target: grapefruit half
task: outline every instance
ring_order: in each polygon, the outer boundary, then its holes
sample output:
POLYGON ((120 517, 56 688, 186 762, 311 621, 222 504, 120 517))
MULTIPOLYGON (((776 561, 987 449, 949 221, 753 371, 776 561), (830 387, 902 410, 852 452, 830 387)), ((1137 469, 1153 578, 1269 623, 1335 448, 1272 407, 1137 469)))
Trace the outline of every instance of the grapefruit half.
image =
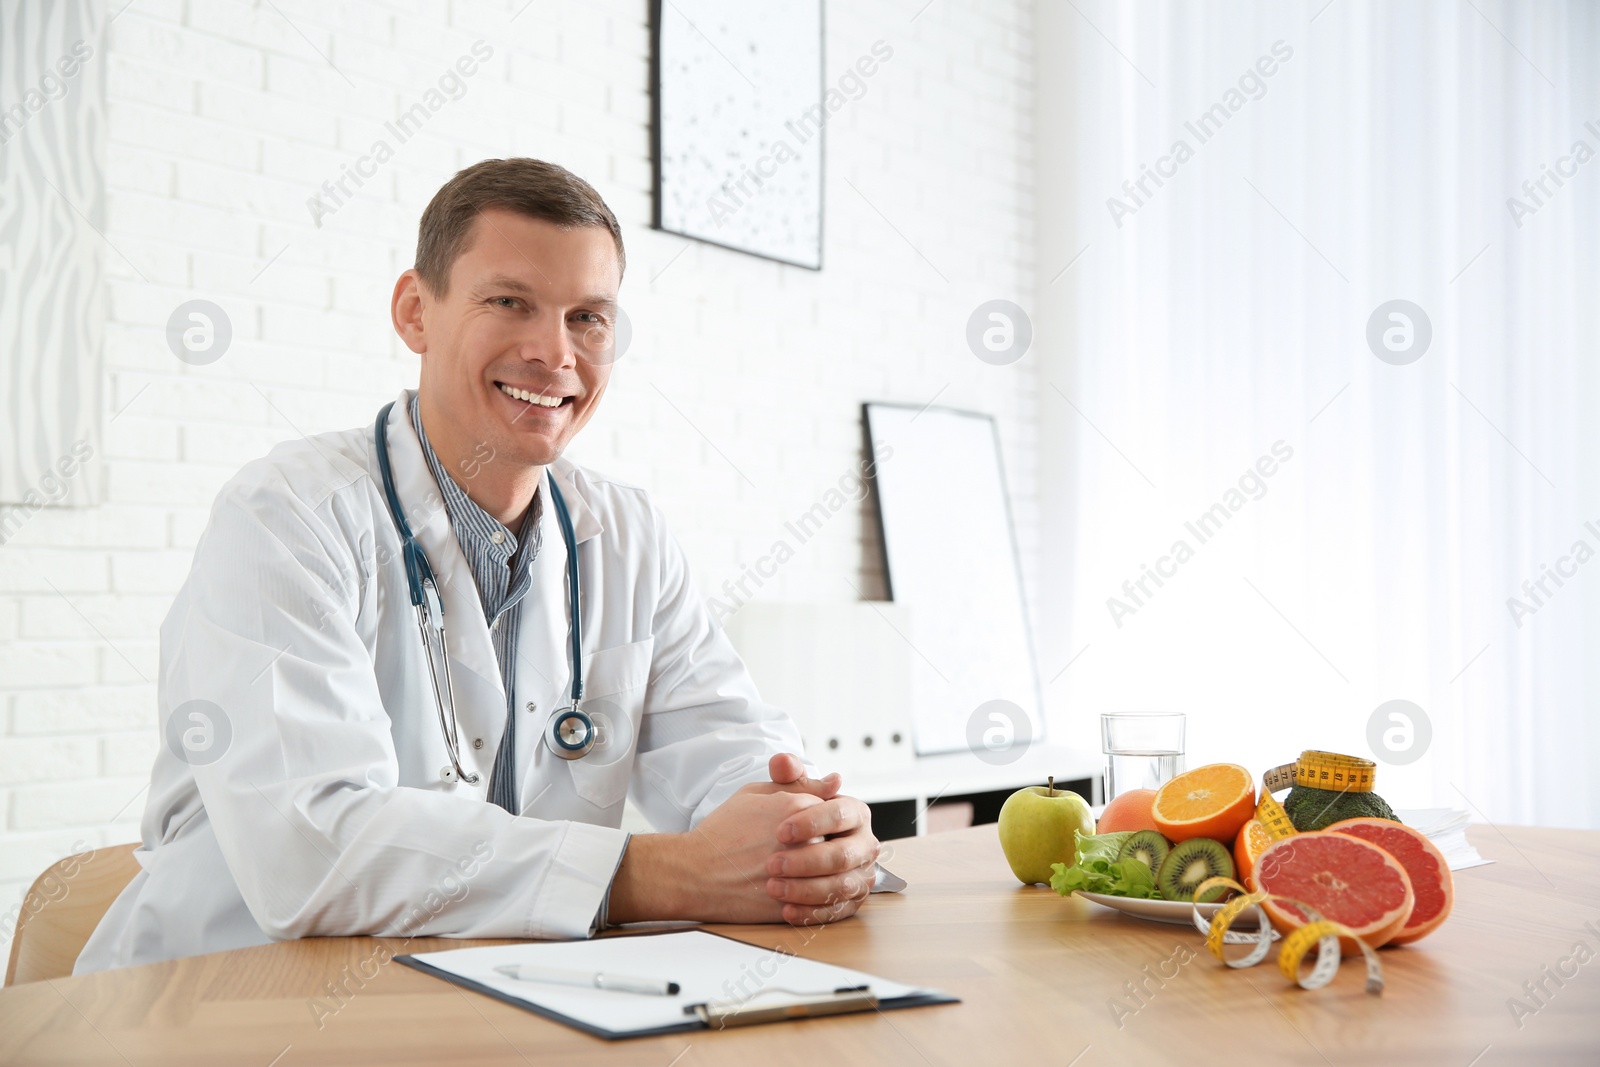
MULTIPOLYGON (((1254 889, 1304 903, 1316 909, 1324 917, 1344 925, 1370 947, 1377 948, 1399 935, 1411 915, 1416 901, 1412 884, 1399 860, 1384 849, 1357 836, 1323 831, 1301 833, 1275 841, 1258 856, 1249 884, 1254 889)), ((1285 935, 1310 921, 1300 908, 1281 900, 1269 900, 1262 903, 1278 933, 1285 935)), ((1356 946, 1341 936, 1341 947, 1346 954, 1355 954, 1356 946)))
POLYGON ((1411 916, 1391 941, 1395 944, 1404 944, 1423 938, 1444 922, 1453 907, 1453 877, 1443 854, 1423 834, 1399 822, 1378 818, 1354 818, 1331 824, 1326 830, 1356 837, 1378 846, 1396 858, 1405 869, 1413 887, 1415 903, 1411 916))

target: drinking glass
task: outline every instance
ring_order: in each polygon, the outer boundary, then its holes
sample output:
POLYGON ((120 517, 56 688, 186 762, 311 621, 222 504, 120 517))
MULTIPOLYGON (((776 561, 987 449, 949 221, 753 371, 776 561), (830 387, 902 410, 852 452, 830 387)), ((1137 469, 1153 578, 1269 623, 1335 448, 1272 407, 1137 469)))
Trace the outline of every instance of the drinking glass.
POLYGON ((1102 713, 1101 718, 1102 749, 1107 761, 1105 799, 1108 803, 1122 793, 1141 788, 1157 788, 1184 770, 1185 734, 1185 717, 1183 713, 1143 713, 1102 713))

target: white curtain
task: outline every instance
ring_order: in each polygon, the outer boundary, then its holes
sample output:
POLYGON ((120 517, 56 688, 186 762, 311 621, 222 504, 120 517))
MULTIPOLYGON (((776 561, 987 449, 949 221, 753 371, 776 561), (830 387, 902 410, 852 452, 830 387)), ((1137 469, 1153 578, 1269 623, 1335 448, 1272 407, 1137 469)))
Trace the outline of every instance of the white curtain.
POLYGON ((1040 406, 1055 464, 1045 469, 1047 605, 1041 609, 1041 662, 1047 690, 1053 718, 1086 745, 1099 711, 1146 708, 1189 712, 1188 763, 1235 760, 1257 772, 1313 747, 1378 757, 1380 792, 1398 805, 1453 805, 1495 822, 1600 826, 1597 636, 1600 632, 1600 363, 1600 8, 1590 3, 1378 2, 1195 4, 1052 1, 1038 5, 1040 406), (1432 740, 1395 733, 1375 752, 1368 729, 1378 705, 1401 698, 1423 709, 1432 740), (1379 356, 1368 343, 1369 318, 1394 299, 1420 307, 1432 339, 1419 359, 1383 346, 1421 336, 1422 315, 1381 316, 1379 356), (1193 554, 1161 565, 1170 576, 1137 582, 1182 540, 1193 554), (1185 526, 1220 503, 1205 542, 1185 526), (1263 456, 1270 476, 1244 477, 1263 456))

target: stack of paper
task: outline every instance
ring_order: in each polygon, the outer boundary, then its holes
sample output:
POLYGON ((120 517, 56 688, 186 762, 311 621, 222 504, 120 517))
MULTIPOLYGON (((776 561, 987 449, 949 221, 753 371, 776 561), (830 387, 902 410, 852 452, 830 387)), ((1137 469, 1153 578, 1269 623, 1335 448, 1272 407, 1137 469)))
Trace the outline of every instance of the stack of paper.
POLYGON ((1398 810, 1394 812, 1400 821, 1426 836, 1445 856, 1449 868, 1453 871, 1487 864, 1493 862, 1483 858, 1467 840, 1465 830, 1471 814, 1464 810, 1444 808, 1398 810))

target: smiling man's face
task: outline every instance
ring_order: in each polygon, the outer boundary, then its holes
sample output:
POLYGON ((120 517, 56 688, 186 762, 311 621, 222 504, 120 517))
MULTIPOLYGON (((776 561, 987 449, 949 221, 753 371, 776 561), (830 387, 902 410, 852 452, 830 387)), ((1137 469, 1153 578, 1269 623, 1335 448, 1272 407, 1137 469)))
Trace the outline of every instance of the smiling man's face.
POLYGON ((455 479, 467 484, 459 465, 506 475, 551 463, 591 418, 608 383, 614 351, 620 262, 611 233, 597 225, 564 229, 550 221, 490 207, 477 215, 469 241, 451 267, 445 295, 434 294, 413 270, 401 275, 392 304, 396 328, 421 359, 420 399, 423 422, 431 443, 455 479))

